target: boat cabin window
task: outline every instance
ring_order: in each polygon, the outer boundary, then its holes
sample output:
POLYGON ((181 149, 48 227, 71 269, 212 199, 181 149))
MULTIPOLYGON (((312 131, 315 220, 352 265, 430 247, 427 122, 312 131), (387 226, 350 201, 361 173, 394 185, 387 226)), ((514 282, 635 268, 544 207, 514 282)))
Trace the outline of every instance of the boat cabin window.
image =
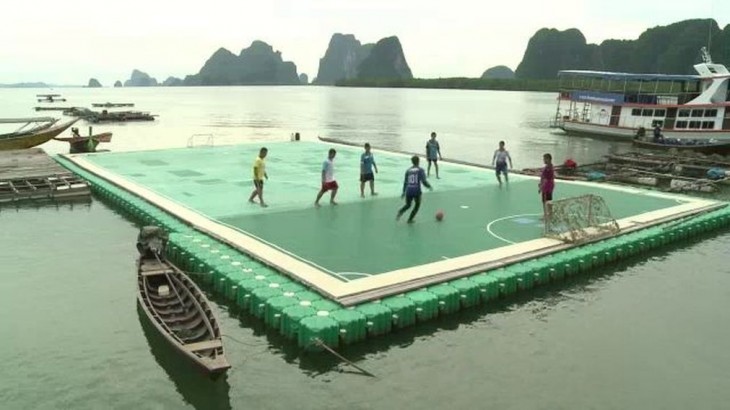
POLYGON ((638 108, 634 108, 633 110, 632 108, 632 116, 641 116, 641 112, 642 110, 638 108))
POLYGON ((692 129, 699 129, 701 125, 701 122, 699 121, 690 121, 689 124, 689 128, 692 129))
POLYGON ((652 123, 651 127, 653 128, 658 126, 658 127, 662 128, 664 124, 664 121, 660 120, 653 120, 652 123))
POLYGON ((675 128, 687 128, 688 122, 686 121, 677 121, 675 124, 675 128))
POLYGON ((693 109, 691 112, 691 116, 694 117, 702 117, 704 112, 704 110, 700 109, 693 109))
POLYGON ((702 124, 702 129, 713 129, 714 127, 714 121, 703 121, 702 124))
POLYGON ((715 109, 706 109, 704 115, 706 117, 716 117, 717 115, 717 110, 715 109))
POLYGON ((678 113, 678 117, 689 117, 690 111, 691 110, 685 109, 680 109, 678 113))
POLYGON ((665 117, 666 115, 666 110, 664 109, 658 109, 654 110, 654 116, 657 117, 665 117))
POLYGON ((651 109, 643 109, 642 112, 642 116, 646 117, 650 117, 653 116, 653 110, 651 109))

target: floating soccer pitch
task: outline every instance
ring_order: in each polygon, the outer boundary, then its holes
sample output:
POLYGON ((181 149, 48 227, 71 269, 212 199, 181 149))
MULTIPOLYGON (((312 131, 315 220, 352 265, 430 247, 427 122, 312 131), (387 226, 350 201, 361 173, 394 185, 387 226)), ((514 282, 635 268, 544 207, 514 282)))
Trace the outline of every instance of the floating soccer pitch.
POLYGON ((355 341, 405 326, 590 269, 697 232, 728 224, 730 216, 725 203, 631 188, 590 183, 557 181, 555 199, 593 194, 602 198, 621 229, 618 234, 580 245, 546 237, 535 177, 512 174, 506 185, 499 187, 491 169, 440 161, 438 180, 431 171, 432 192, 424 190, 422 206, 414 224, 395 220, 396 211, 404 204, 401 198, 404 172, 410 165, 410 155, 373 151, 379 171, 375 183, 377 196, 371 196, 367 184, 364 199, 360 195, 359 171, 361 148, 299 141, 283 143, 268 143, 267 172, 264 194, 268 209, 246 202, 252 190, 252 165, 261 145, 246 145, 61 156, 58 161, 89 180, 97 193, 145 224, 158 224, 172 231, 168 257, 213 286, 237 304, 307 347, 315 337, 330 344, 355 341), (329 205, 329 192, 322 199, 319 209, 313 204, 320 185, 322 164, 329 148, 336 148, 335 176, 340 186, 336 199, 340 205, 329 205), (438 209, 446 214, 442 222, 433 217, 438 209))

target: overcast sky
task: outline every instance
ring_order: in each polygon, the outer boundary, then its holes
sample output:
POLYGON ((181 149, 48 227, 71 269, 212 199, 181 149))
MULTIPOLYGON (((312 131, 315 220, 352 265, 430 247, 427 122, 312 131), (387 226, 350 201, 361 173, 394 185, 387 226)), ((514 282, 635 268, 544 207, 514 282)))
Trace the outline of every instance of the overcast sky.
POLYGON ((363 44, 393 35, 398 36, 414 76, 424 78, 460 76, 476 77, 489 67, 505 64, 514 70, 521 60, 530 37, 542 27, 561 29, 578 28, 592 44, 608 39, 635 39, 647 28, 693 18, 714 18, 722 29, 730 16, 730 0, 696 0, 689 3, 648 0, 537 0, 498 1, 500 10, 490 2, 475 0, 360 0, 211 0, 190 2, 162 0, 89 1, 85 0, 5 0, 0 31, 0 83, 42 81, 55 84, 85 84, 94 76, 105 86, 128 79, 133 69, 138 69, 162 81, 169 76, 180 77, 197 73, 214 51, 223 46, 237 55, 258 38, 282 52, 283 60, 295 62, 299 73, 307 73, 311 81, 316 76, 320 57, 324 55, 331 35, 336 32, 354 34, 363 44))

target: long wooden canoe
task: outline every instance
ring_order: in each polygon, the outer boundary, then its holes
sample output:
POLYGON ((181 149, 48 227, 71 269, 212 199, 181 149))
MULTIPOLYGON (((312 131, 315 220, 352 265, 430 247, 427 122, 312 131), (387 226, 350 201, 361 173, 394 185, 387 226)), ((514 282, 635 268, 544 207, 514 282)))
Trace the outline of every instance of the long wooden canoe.
POLYGON ((60 134, 74 124, 79 119, 75 119, 62 124, 40 129, 36 129, 29 132, 23 132, 0 135, 0 150, 9 150, 30 148, 44 143, 52 139, 60 134))
POLYGON ((219 326, 207 299, 202 292, 185 273, 164 258, 153 252, 151 259, 148 253, 138 258, 138 302, 150 321, 165 339, 178 351, 208 373, 215 375, 225 372, 230 366, 224 355, 224 350, 219 326))
POLYGON ((710 143, 711 142, 704 143, 704 142, 693 144, 688 143, 678 144, 655 142, 637 139, 633 139, 633 145, 639 148, 643 148, 657 150, 662 150, 666 151, 672 149, 679 151, 690 151, 708 154, 712 154, 714 153, 724 155, 730 153, 730 141, 710 143))

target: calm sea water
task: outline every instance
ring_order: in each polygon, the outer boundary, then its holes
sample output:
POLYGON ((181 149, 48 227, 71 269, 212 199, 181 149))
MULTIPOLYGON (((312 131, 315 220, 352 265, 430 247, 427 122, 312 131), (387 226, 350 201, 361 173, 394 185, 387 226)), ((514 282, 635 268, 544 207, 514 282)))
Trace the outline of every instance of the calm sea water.
MULTIPOLYGON (((530 293, 527 297, 488 308, 480 308, 344 349, 343 353, 378 377, 367 378, 325 356, 300 354, 296 347, 212 297, 225 334, 228 358, 233 367, 225 377, 213 382, 199 375, 175 354, 140 319, 135 300, 135 226, 99 200, 70 204, 35 204, 19 208, 0 206, 0 409, 51 408, 332 408, 661 409, 723 409, 730 398, 730 314, 730 269, 725 261, 730 233, 722 232, 570 281, 530 293)), ((607 152, 630 148, 627 144, 554 135, 546 126, 555 109, 553 94, 537 93, 431 90, 347 89, 320 87, 233 87, 229 88, 55 89, 70 101, 58 105, 88 106, 93 102, 135 102, 136 108, 160 115, 154 123, 95 126, 95 131, 114 131, 114 140, 105 147, 115 151, 185 146, 193 134, 212 134, 216 144, 286 140, 295 130, 308 140, 325 135, 392 149, 421 151, 431 130, 438 132, 445 157, 488 163, 498 140, 506 140, 517 168, 538 166, 543 152, 551 152, 559 161, 569 156, 582 163, 595 161, 607 152)), ((0 89, 0 117, 34 116, 35 94, 50 90, 0 89)), ((66 145, 52 142, 43 146, 50 153, 65 152, 66 145)))

